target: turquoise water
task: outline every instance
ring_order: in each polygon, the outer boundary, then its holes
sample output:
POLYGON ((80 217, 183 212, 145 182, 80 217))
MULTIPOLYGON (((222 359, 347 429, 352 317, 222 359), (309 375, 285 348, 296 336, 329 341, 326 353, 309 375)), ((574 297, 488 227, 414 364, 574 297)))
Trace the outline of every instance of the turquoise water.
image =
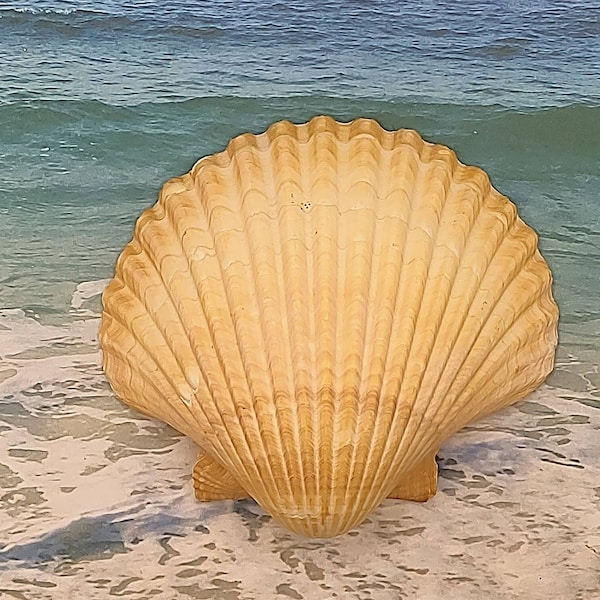
POLYGON ((200 156, 222 149, 233 135, 246 131, 260 132, 278 118, 300 122, 322 112, 346 121, 358 116, 376 117, 386 128, 413 127, 429 140, 451 145, 463 161, 487 169, 496 187, 515 201, 525 219, 541 234, 541 246, 556 275, 563 322, 594 320, 600 316, 599 247, 600 133, 600 12, 585 2, 527 2, 425 3, 420 6, 381 1, 363 5, 357 2, 295 2, 153 2, 8 2, 0 10, 0 47, 2 82, 0 97, 0 243, 12 249, 0 255, 0 306, 34 311, 41 316, 63 312, 77 282, 109 277, 118 252, 128 239, 136 216, 154 201, 164 180, 187 171, 200 156))
POLYGON ((600 7, 583 1, 392 2, 321 2, 63 1, 5 1, 0 7, 0 511, 0 589, 51 597, 104 598, 134 587, 142 597, 252 598, 305 597, 399 598, 395 585, 429 599, 451 588, 460 598, 599 598, 592 565, 600 550, 597 435, 600 425, 600 7), (557 369, 543 389, 522 405, 460 435, 442 451, 441 494, 425 506, 388 504, 353 537, 305 546, 281 531, 251 502, 202 507, 192 501, 189 478, 195 450, 169 429, 133 413, 115 401, 101 373, 96 338, 100 293, 141 211, 153 204, 164 181, 187 171, 199 157, 223 149, 231 137, 245 131, 260 132, 279 118, 303 122, 316 114, 329 114, 341 120, 372 116, 388 129, 415 128, 428 140, 451 146, 464 163, 481 166, 540 236, 540 246, 553 271, 561 318, 557 369), (527 535, 519 512, 534 515, 527 535), (545 559, 548 544, 555 548, 556 562, 545 559), (488 510, 497 501, 508 503, 502 510, 488 510), (518 473, 513 479, 500 472, 508 468, 518 473), (371 553, 367 567, 362 556, 363 547, 371 553), (394 549, 402 548, 404 559, 394 559, 394 549), (563 534, 551 519, 563 519, 563 534), (486 538, 466 545, 463 539, 486 538))
POLYGON ((12 250, 1 255, 2 306, 34 311, 42 317, 66 311, 77 282, 110 277, 116 257, 131 235, 133 223, 143 209, 153 204, 165 179, 186 172, 199 157, 222 149, 231 137, 244 131, 262 132, 271 122, 284 118, 300 122, 323 112, 345 121, 360 115, 376 118, 387 128, 415 127, 427 139, 454 147, 463 163, 480 165, 489 173, 495 186, 517 204, 524 219, 540 233, 542 250, 556 276, 555 294, 560 305, 563 324, 600 319, 600 168, 600 107, 580 105, 534 109, 510 109, 497 105, 468 107, 456 105, 311 96, 286 98, 259 98, 213 97, 174 102, 144 103, 130 107, 109 105, 93 100, 41 100, 0 105, 0 146, 6 166, 1 175, 0 238, 12 250))

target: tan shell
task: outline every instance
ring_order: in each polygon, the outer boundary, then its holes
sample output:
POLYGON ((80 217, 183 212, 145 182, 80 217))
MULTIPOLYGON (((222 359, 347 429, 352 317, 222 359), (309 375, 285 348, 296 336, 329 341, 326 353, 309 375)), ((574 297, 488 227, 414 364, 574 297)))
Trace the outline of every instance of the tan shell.
POLYGON ((551 273, 538 250, 536 234, 518 218, 514 204, 495 190, 482 169, 462 165, 449 148, 424 142, 414 130, 384 131, 374 120, 360 119, 345 125, 323 116, 303 125, 279 121, 261 135, 242 135, 232 140, 225 151, 199 160, 190 173, 166 183, 155 206, 139 217, 134 236, 118 260, 115 277, 105 292, 101 336, 105 371, 116 393, 127 403, 166 422, 193 439, 203 450, 195 470, 196 495, 202 500, 250 496, 288 528, 308 536, 333 536, 356 526, 387 496, 425 500, 435 492, 435 454, 444 439, 475 419, 515 402, 536 388, 553 368, 558 311, 551 295, 551 273))

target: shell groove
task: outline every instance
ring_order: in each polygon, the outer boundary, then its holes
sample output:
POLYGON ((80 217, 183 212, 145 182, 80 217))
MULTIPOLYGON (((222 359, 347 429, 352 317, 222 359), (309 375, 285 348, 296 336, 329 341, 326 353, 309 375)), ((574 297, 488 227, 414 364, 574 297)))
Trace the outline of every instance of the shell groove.
POLYGON ((385 131, 374 120, 360 119, 343 125, 327 117, 316 117, 303 126, 279 121, 261 135, 246 134, 233 139, 225 151, 200 160, 187 175, 167 182, 156 205, 139 218, 134 235, 117 262, 115 277, 103 295, 104 310, 100 335, 105 371, 117 395, 125 402, 168 423, 197 442, 204 452, 195 471, 197 497, 239 497, 244 491, 290 529, 313 537, 343 533, 363 520, 386 496, 395 494, 424 464, 430 490, 433 458, 443 440, 469 422, 515 402, 537 387, 553 367, 558 311, 551 294, 551 274, 537 247, 537 235, 519 218, 513 204, 493 188, 483 170, 461 164, 449 148, 424 142, 414 130, 385 131))

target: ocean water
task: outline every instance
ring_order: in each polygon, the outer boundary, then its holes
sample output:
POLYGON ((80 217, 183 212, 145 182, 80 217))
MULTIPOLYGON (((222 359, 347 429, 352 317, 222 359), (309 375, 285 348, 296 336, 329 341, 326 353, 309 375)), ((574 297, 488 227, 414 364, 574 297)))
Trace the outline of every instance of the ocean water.
POLYGON ((367 2, 184 1, 8 1, 0 4, 0 586, 0 598, 103 598, 129 595, 140 598, 349 598, 383 600, 402 598, 521 599, 554 598, 584 600, 600 597, 600 50, 600 6, 587 1, 367 2), (520 404, 461 431, 441 448, 439 494, 425 505, 386 501, 361 527, 335 540, 302 540, 283 530, 252 501, 197 504, 189 480, 197 450, 172 429, 127 409, 115 399, 101 371, 97 337, 101 293, 141 211, 153 204, 164 181, 189 170, 199 157, 223 149, 230 138, 245 131, 260 132, 279 118, 301 123, 316 114, 329 114, 340 120, 372 116, 388 129, 415 128, 428 140, 451 146, 463 162, 485 168, 496 188, 513 199, 525 221, 539 233, 541 250, 554 272, 554 293, 561 311, 556 369, 544 386, 520 404))

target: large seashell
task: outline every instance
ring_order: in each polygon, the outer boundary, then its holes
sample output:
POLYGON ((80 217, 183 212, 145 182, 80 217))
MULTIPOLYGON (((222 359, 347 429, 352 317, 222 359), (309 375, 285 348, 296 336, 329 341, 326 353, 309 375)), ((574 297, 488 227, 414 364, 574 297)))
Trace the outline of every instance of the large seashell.
POLYGON ((463 165, 449 148, 424 142, 414 130, 384 131, 374 120, 358 119, 346 125, 318 116, 305 125, 278 122, 261 135, 243 135, 233 139, 225 151, 199 160, 190 173, 166 183, 155 206, 139 217, 133 238, 118 260, 115 277, 106 290, 100 336, 105 371, 116 393, 128 404, 166 422, 193 439, 203 449, 194 472, 196 495, 203 500, 250 496, 288 528, 305 535, 326 537, 342 533, 358 524, 387 496, 423 500, 435 493, 436 470, 435 455, 442 441, 471 421, 517 401, 538 386, 553 368, 558 312, 551 295, 551 274, 537 248, 537 235, 520 220, 512 203, 494 189, 482 169, 463 165))

